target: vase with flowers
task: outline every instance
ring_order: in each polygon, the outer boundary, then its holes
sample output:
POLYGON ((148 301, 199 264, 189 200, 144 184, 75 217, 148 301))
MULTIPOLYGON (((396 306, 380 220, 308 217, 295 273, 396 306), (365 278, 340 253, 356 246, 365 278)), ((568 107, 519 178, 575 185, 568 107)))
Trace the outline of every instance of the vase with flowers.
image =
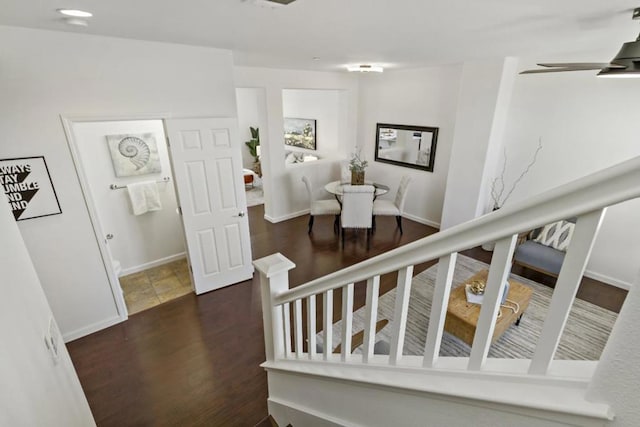
POLYGON ((361 154, 359 148, 353 153, 349 163, 349 169, 351 172, 351 185, 364 185, 365 169, 368 165, 368 161, 361 159, 361 154))

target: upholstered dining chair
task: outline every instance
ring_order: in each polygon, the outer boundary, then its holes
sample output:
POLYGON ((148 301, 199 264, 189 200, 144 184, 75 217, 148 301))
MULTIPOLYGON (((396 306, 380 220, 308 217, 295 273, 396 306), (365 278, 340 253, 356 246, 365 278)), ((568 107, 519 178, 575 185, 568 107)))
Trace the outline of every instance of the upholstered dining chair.
POLYGON ((411 178, 407 176, 403 176, 401 180, 394 200, 376 199, 373 204, 373 227, 375 230, 375 216, 395 216, 397 224, 401 234, 403 233, 402 226, 402 215, 409 185, 411 181, 411 178))
POLYGON ((342 244, 344 247, 345 233, 345 228, 367 229, 367 250, 370 246, 370 237, 372 225, 373 200, 375 191, 375 187, 371 185, 343 185, 342 210, 341 214, 342 240, 342 244))
POLYGON ((339 224, 341 209, 340 203, 336 199, 316 200, 310 180, 304 175, 302 179, 308 191, 310 202, 310 217, 308 225, 308 233, 311 234, 314 222, 314 217, 318 215, 331 215, 335 216, 334 223, 334 233, 337 233, 339 229, 339 224))

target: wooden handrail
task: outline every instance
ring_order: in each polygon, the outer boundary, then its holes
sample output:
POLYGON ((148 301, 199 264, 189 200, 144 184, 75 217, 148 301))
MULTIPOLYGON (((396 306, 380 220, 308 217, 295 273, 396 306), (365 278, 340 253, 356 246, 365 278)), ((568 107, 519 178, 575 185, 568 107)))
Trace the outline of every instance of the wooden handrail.
POLYGON ((435 259, 491 241, 495 241, 566 218, 575 217, 635 198, 640 197, 640 156, 600 171, 525 200, 505 206, 499 210, 400 247, 362 262, 314 280, 292 289, 278 293, 273 299, 274 305, 279 305, 362 281, 374 276, 392 272, 404 267, 435 259))

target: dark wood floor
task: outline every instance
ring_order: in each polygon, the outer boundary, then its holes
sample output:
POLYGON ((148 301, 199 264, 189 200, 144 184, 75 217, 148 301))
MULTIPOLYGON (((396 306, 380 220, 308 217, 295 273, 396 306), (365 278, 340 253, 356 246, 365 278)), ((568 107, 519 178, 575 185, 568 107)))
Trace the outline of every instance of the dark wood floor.
MULTIPOLYGON (((131 316, 128 321, 69 343, 68 348, 97 424, 103 426, 253 426, 267 415, 267 393, 266 374, 258 365, 265 360, 260 295, 256 279, 199 296, 188 295, 131 316)), ((318 218, 311 236, 306 234, 307 216, 276 224, 263 221, 263 206, 248 208, 254 260, 279 251, 296 263, 297 267, 290 272, 290 284, 295 286, 436 232, 434 228, 403 219, 404 235, 399 235, 393 217, 379 219, 370 250, 366 251, 364 234, 349 237, 343 249, 333 232, 331 218, 318 218)), ((595 282, 583 284, 585 298, 598 303, 605 301, 614 308, 625 298, 613 288, 595 282)), ((490 253, 474 249, 464 253, 487 262, 490 258, 490 253)), ((393 287, 393 277, 384 277, 381 293, 393 287)), ((432 262, 415 266, 415 274, 427 268, 432 262)), ((363 292, 356 292, 357 305, 361 305, 364 299, 363 292)))

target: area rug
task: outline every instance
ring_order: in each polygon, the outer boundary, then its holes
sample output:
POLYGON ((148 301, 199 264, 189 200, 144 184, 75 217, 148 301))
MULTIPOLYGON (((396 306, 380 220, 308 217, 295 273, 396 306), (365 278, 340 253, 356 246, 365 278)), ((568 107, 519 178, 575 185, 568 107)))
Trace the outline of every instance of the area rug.
MULTIPOLYGON (((598 360, 605 345, 618 314, 577 298, 573 305, 556 354, 554 359, 575 360, 598 360)), ((534 293, 519 326, 512 325, 490 348, 489 357, 528 359, 532 358, 552 296, 553 289, 513 274, 512 278, 532 288, 534 293)), ((423 355, 437 269, 437 264, 413 277, 403 355, 423 355)), ((379 306, 377 319, 386 318, 390 320, 389 324, 377 334, 376 341, 391 342, 390 334, 396 293, 394 289, 379 298, 379 306)), ((463 282, 480 270, 489 268, 486 264, 462 255, 458 255, 453 282, 455 286, 463 282)), ((454 336, 444 332, 442 341, 440 355, 445 356, 467 357, 470 353, 470 346, 454 336)), ((364 307, 354 312, 352 330, 356 332, 363 329, 364 321, 364 307)), ((335 344, 341 342, 340 321, 333 328, 335 344)))
POLYGON ((254 187, 246 189, 246 195, 247 207, 259 205, 264 203, 263 192, 262 187, 254 186, 254 187))

